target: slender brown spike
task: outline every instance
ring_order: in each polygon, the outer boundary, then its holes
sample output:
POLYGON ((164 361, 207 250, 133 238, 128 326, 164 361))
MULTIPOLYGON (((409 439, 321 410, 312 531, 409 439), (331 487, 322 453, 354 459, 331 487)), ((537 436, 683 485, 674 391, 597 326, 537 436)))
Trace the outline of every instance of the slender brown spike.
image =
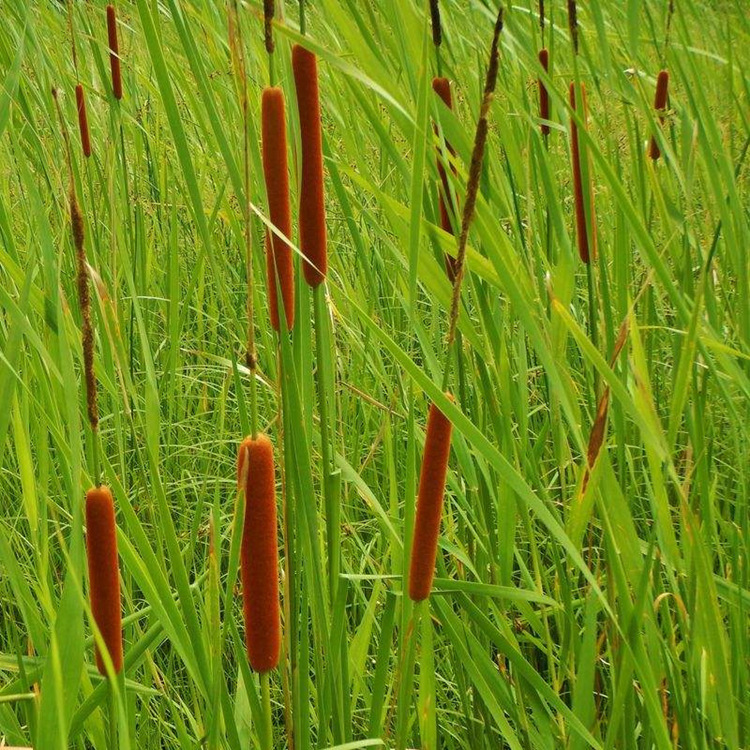
POLYGON ((439 47, 442 42, 442 33, 440 13, 439 4, 439 0, 430 0, 430 10, 431 16, 432 36, 434 47, 439 47))
POLYGON ((85 97, 84 90, 81 84, 77 84, 76 89, 76 100, 80 134, 83 152, 85 157, 90 157, 91 153, 91 144, 89 130, 85 97))
MULTIPOLYGON (((663 125, 665 121, 665 114, 668 103, 669 73, 665 68, 658 75, 655 95, 654 108, 659 115, 660 125, 663 125)), ((652 135, 650 140, 649 155, 652 160, 658 160, 661 154, 655 135, 652 135)))
POLYGON ((260 434, 254 439, 247 437, 240 446, 238 457, 238 480, 244 483, 245 514, 241 548, 241 573, 246 644, 249 662, 255 671, 264 672, 274 669, 278 664, 281 639, 280 622, 277 526, 275 480, 275 468, 272 444, 266 435, 260 434))
MULTIPOLYGON (((121 671, 123 663, 122 628, 118 556, 114 504, 112 494, 108 487, 102 486, 88 490, 85 503, 86 523, 86 541, 89 578, 89 596, 94 620, 105 644, 116 674, 121 671)), ((97 644, 96 651, 96 660, 98 671, 103 675, 107 675, 104 661, 97 644)))
MULTIPOLYGON (((440 179, 440 186, 438 197, 441 228, 450 234, 454 234, 453 223, 451 218, 452 212, 449 208, 451 201, 450 182, 438 147, 437 160, 437 167, 440 179)), ((447 78, 435 77, 432 83, 433 90, 448 108, 452 110, 452 98, 450 82, 447 78)), ((446 253, 444 258, 446 273, 452 285, 455 281, 457 268, 457 259, 446 253)), ((455 156, 455 152, 450 143, 446 142, 446 148, 451 157, 455 156)), ((452 168, 452 174, 456 174, 455 164, 452 168)), ((435 128, 436 135, 438 132, 436 126, 435 128)))
POLYGON ((544 0, 539 0, 539 19, 540 29, 544 32, 545 22, 545 7, 544 0))
POLYGON ((302 155, 299 215, 299 236, 300 248, 306 259, 303 263, 304 278, 311 287, 315 287, 324 281, 327 271, 327 242, 324 188, 321 118, 319 96, 317 59, 315 54, 299 45, 294 45, 292 51, 292 62, 294 74, 300 124, 300 135, 302 155))
POLYGON ((264 35, 265 47, 268 54, 272 54, 274 50, 273 29, 273 21, 275 14, 275 4, 274 0, 263 0, 264 14, 264 35))
POLYGON ((118 100, 122 100, 122 85, 118 38, 116 13, 115 8, 112 4, 108 4, 106 10, 107 20, 108 40, 110 52, 110 64, 111 70, 113 95, 118 100))
POLYGON ((292 330, 294 323, 294 275, 291 249, 286 238, 290 238, 292 232, 290 207, 285 104, 283 90, 278 87, 266 87, 262 96, 262 160, 271 222, 284 237, 280 237, 275 233, 266 237, 267 275, 271 322, 276 331, 280 331, 280 308, 277 293, 277 278, 281 290, 287 329, 292 330))
MULTIPOLYGON (((544 136, 548 135, 550 131, 550 127, 546 123, 550 120, 549 94, 545 85, 541 78, 538 80, 540 104, 540 119, 543 121, 541 125, 541 131, 544 136)), ((547 48, 542 48, 539 53, 539 62, 547 74, 549 71, 549 54, 547 48)))
POLYGON ((579 36, 577 16, 577 7, 576 0, 568 0, 567 4, 568 8, 568 16, 569 28, 575 54, 578 54, 579 48, 579 36))
POLYGON ((94 370, 94 342, 88 272, 84 241, 84 221, 72 183, 69 195, 71 222, 76 258, 77 273, 76 280, 79 303, 82 319, 82 338, 84 362, 84 373, 86 389, 87 410, 88 418, 92 429, 95 433, 98 428, 97 388, 94 370))
POLYGON ((422 601, 429 596, 433 581, 451 442, 452 424, 434 403, 429 411, 423 458, 420 476, 409 577, 409 597, 414 601, 422 601))
POLYGON ((494 28, 489 60, 480 112, 475 135, 464 206, 463 210, 456 262, 457 269, 452 294, 447 347, 451 346, 454 340, 460 304, 460 290, 465 270, 465 260, 468 235, 475 209, 488 131, 488 114, 496 84, 499 66, 499 40, 503 25, 503 10, 502 5, 499 9, 494 28))
MULTIPOLYGON (((588 192, 589 198, 589 209, 591 225, 590 236, 587 227, 585 204, 585 195, 583 181, 582 158, 580 147, 578 128, 576 121, 571 117, 571 146, 576 222, 576 232, 579 255, 582 261, 587 264, 597 255, 597 238, 593 187, 589 176, 588 192)), ((575 83, 570 83, 569 98, 571 108, 578 113, 585 128, 588 114, 585 84, 581 83, 582 107, 578 111, 576 103, 575 83)))

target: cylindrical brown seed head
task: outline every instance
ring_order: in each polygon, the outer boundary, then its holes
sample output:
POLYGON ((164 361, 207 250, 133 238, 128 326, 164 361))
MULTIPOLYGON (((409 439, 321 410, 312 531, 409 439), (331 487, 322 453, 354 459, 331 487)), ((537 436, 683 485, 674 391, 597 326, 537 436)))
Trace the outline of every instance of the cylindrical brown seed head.
MULTIPOLYGON (((262 96, 262 151, 264 175, 271 223, 287 238, 291 238, 291 222, 287 152, 287 140, 284 97, 282 89, 277 87, 266 87, 262 96)), ((280 301, 277 295, 277 279, 281 289, 283 306, 288 330, 294 326, 294 277, 291 246, 285 240, 275 234, 266 241, 268 282, 271 322, 276 331, 280 331, 280 301)))
MULTIPOLYGON (((453 212, 448 210, 451 203, 450 183, 441 156, 438 150, 437 166, 441 184, 438 197, 441 228, 448 233, 454 234, 453 223, 451 219, 453 212)), ((449 78, 435 77, 432 83, 433 90, 448 108, 452 110, 452 96, 449 78)), ((452 285, 455 280, 457 269, 457 258, 446 253, 444 260, 447 275, 452 285)), ((455 155, 455 151, 447 141, 446 146, 450 155, 455 155)), ((455 167, 451 170, 455 173, 455 167)))
POLYGON ((264 38, 266 50, 269 54, 273 53, 274 47, 272 24, 275 13, 275 4, 274 0, 263 0, 264 14, 264 38))
MULTIPOLYGON (((543 121, 541 125, 541 131, 543 135, 548 135, 550 131, 549 125, 545 124, 549 121, 550 110, 549 105, 549 94, 543 81, 539 78, 540 118, 543 121)), ((539 53, 539 61, 545 72, 549 73, 549 54, 547 48, 542 48, 539 53)))
POLYGON ((110 61, 112 80, 113 95, 119 101, 122 97, 122 85, 117 28, 116 12, 113 5, 109 4, 106 9, 107 21, 108 38, 110 53, 110 61))
MULTIPOLYGON (((665 119, 665 113, 668 102, 669 74, 667 70, 661 70, 657 78, 657 83, 655 95, 654 107, 659 116, 660 122, 663 126, 665 119)), ((652 160, 656 160, 660 157, 661 152, 657 142, 656 137, 652 135, 650 142, 649 155, 652 160)))
POLYGON ((439 5, 439 0, 430 0, 430 8, 433 43, 435 47, 440 47, 442 40, 442 32, 439 5))
POLYGON ((315 287, 324 281, 327 271, 327 243, 324 192, 321 118, 319 98, 317 59, 315 54, 299 45, 293 45, 292 59, 298 106, 302 155, 299 218, 299 234, 300 248, 306 259, 303 263, 304 278, 310 286, 315 287))
POLYGON ((423 458, 420 477, 409 578, 409 597, 414 601, 422 601, 429 596, 433 582, 447 471, 450 452, 452 425, 436 405, 432 404, 429 412, 423 458))
POLYGON ((575 54, 578 54, 579 46, 577 12, 577 7, 576 0, 568 0, 567 4, 568 8, 568 16, 569 28, 575 54))
POLYGON ((252 668, 261 673, 275 668, 279 660, 280 640, 280 613, 279 600, 277 526, 275 488, 275 470, 272 444, 267 436, 260 434, 254 439, 247 437, 241 445, 238 460, 239 479, 245 481, 245 513, 241 549, 241 573, 247 654, 252 668))
MULTIPOLYGON (((85 511, 86 515, 86 541, 89 578, 89 596, 93 616, 105 644, 116 673, 121 672, 123 660, 121 606, 117 544, 114 504, 109 487, 101 486, 89 490, 86 495, 85 511)), ((96 652, 96 663, 100 674, 105 675, 106 671, 101 654, 97 645, 96 652)))
MULTIPOLYGON (((596 258, 596 231, 593 188, 590 178, 588 186, 590 223, 591 224, 590 235, 587 226, 585 204, 585 197, 583 181, 582 156, 580 146, 578 128, 575 119, 571 118, 571 146, 576 222, 576 230, 579 255, 582 261, 588 264, 592 257, 596 258)), ((577 110, 575 83, 570 83, 569 98, 571 108, 578 113, 585 127, 587 120, 587 105, 585 85, 580 83, 582 104, 581 108, 577 110)))
POLYGON ((80 134, 83 152, 85 157, 90 157, 91 153, 91 146, 86 106, 84 90, 81 84, 76 85, 76 99, 80 134))

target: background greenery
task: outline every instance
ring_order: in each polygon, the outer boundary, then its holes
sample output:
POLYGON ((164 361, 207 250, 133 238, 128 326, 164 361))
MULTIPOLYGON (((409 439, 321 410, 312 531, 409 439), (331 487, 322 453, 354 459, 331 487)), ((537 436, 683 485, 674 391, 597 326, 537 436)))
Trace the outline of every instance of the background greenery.
MULTIPOLYGON (((289 377, 286 488, 300 542, 292 632, 295 747, 394 745, 453 748, 746 747, 750 744, 750 594, 748 500, 750 489, 750 225, 746 153, 750 134, 750 25, 743 1, 678 1, 665 47, 666 1, 581 2, 578 74, 587 84, 591 112, 588 148, 595 182, 600 253, 595 272, 599 346, 592 345, 586 273, 574 246, 566 87, 575 74, 563 1, 547 1, 554 125, 546 147, 536 121, 539 33, 536 2, 507 6, 500 72, 463 295, 461 364, 453 378, 454 408, 440 394, 450 288, 440 258, 455 242, 437 228, 434 116, 457 151, 459 197, 464 188, 495 11, 479 0, 443 0, 442 72, 454 82, 455 114, 446 111, 428 89, 436 68, 424 1, 312 0, 307 7, 308 45, 319 54, 326 154, 329 257, 327 342, 336 378, 330 380, 340 499, 342 583, 333 602, 324 570, 329 553, 321 494, 310 292, 298 277, 298 323, 284 355, 289 377), (396 709, 410 613, 402 595, 404 521, 409 527, 430 398, 445 407, 455 426, 436 587, 418 637, 415 688, 396 709), (646 159, 656 72, 664 65, 671 73, 671 104, 658 164, 646 159), (596 412, 595 379, 612 394, 604 445, 585 485, 586 451, 596 412), (626 338, 620 356, 610 362, 619 333, 626 338)), ((3 0, 0 11, 0 740, 39 748, 104 747, 107 693, 95 667, 85 591, 82 497, 92 480, 91 446, 86 430, 64 147, 50 91, 57 86, 71 139, 93 277, 104 473, 116 496, 123 589, 127 691, 120 695, 121 745, 140 748, 255 746, 258 687, 246 664, 234 557, 235 451, 247 428, 242 120, 231 70, 225 4, 185 0, 118 2, 125 96, 120 106, 111 98, 103 2, 73 3, 79 77, 86 91, 94 154, 84 161, 77 134, 70 33, 63 3, 3 0)), ((265 199, 259 151, 259 91, 269 81, 258 1, 240 6, 249 82, 256 324, 261 424, 279 446, 276 344, 267 318, 262 240, 265 199)), ((295 216, 299 152, 289 43, 299 40, 296 3, 287 2, 277 31, 276 78, 287 94, 295 216)), ((285 747, 283 683, 278 672, 271 683, 277 747, 285 747)))

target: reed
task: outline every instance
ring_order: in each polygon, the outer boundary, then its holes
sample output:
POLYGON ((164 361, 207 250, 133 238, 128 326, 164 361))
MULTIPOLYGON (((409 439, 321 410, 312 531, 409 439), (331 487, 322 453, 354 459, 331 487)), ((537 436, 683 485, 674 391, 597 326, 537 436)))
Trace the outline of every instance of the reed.
MULTIPOLYGON (((665 114, 668 104, 669 74, 668 70, 664 69, 658 73, 655 95, 654 107, 659 117, 660 126, 663 126, 665 119, 665 114)), ((656 136, 652 134, 650 141, 649 152, 649 157, 655 161, 659 159, 661 151, 657 142, 656 136)))
MULTIPOLYGON (((578 125, 575 118, 571 117, 570 125, 571 131, 571 152, 575 207, 576 235, 579 255, 583 263, 589 264, 592 258, 596 259, 597 251, 597 241, 593 187, 589 178, 584 188, 583 165, 583 156, 581 152, 578 125), (589 209, 590 232, 588 226, 586 212, 586 195, 588 195, 589 209)), ((588 113, 585 84, 580 83, 581 99, 581 109, 577 108, 576 84, 571 82, 569 89, 569 100, 571 109, 578 114, 585 129, 587 123, 588 113)))
POLYGON ((83 153, 86 158, 90 157, 92 152, 87 113, 86 103, 84 90, 82 84, 77 84, 75 89, 79 129, 83 153))
POLYGON ((285 103, 283 91, 278 87, 265 87, 262 96, 262 156, 270 219, 276 229, 283 237, 274 232, 266 235, 267 276, 271 323, 274 329, 280 332, 280 302, 283 306, 287 330, 292 330, 294 323, 294 277, 291 248, 287 240, 291 235, 291 215, 290 210, 285 103), (277 297, 279 288, 281 292, 281 300, 277 297))
MULTIPOLYGON (((547 136, 551 130, 548 124, 550 117, 549 93, 541 77, 538 82, 539 92, 539 111, 542 122, 540 127, 542 135, 547 136)), ((539 53, 539 61, 546 74, 549 74, 549 54, 547 48, 542 48, 539 53)))
POLYGON ((452 424, 433 402, 430 408, 420 478, 413 540, 410 563, 409 584, 409 597, 417 603, 429 597, 433 581, 448 464, 450 453, 452 424))
POLYGON ((278 666, 281 636, 279 598, 275 469, 272 443, 267 436, 261 433, 255 439, 247 437, 240 446, 238 456, 238 482, 244 487, 245 511, 241 547, 241 573, 247 654, 251 667, 262 674, 278 666))
MULTIPOLYGON (((105 645, 115 673, 122 671, 123 659, 121 604, 114 502, 110 489, 103 485, 88 490, 85 503, 86 525, 86 544, 89 579, 89 597, 94 620, 105 645)), ((96 662, 98 671, 105 677, 107 672, 102 654, 97 643, 96 650, 96 662)))
POLYGON ((299 243, 304 257, 303 270, 304 277, 309 286, 316 287, 324 281, 327 271, 327 242, 324 187, 321 118, 319 94, 317 56, 300 45, 294 45, 292 51, 292 61, 299 115, 302 158, 299 215, 299 243))
POLYGON ((108 38, 113 95, 118 101, 122 99, 122 84, 117 25, 116 11, 114 5, 108 4, 106 10, 108 38))

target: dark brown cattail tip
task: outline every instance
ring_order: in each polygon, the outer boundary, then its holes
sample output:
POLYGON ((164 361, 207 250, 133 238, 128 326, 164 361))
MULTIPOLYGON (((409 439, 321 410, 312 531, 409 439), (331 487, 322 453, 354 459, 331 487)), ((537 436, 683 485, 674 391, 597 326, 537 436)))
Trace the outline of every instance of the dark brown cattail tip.
MULTIPOLYGON (((546 123, 550 120, 549 93, 543 81, 539 79, 540 115, 540 119, 543 121, 541 125, 541 131, 543 135, 548 135, 550 131, 550 127, 546 123)), ((549 54, 547 48, 542 48, 539 53, 539 63, 547 74, 549 71, 549 54)))
POLYGON ((452 109, 452 96, 450 82, 448 78, 442 77, 434 77, 432 83, 433 91, 437 94, 446 106, 450 109, 452 109))
POLYGON ((430 0, 430 10, 431 16, 432 36, 434 47, 440 47, 442 40, 442 31, 439 4, 439 0, 430 0))
POLYGON ((275 4, 274 0, 263 0, 264 14, 264 40, 267 53, 271 54, 274 52, 273 29, 273 21, 275 14, 275 4))
MULTIPOLYGON (((654 108, 659 116, 660 124, 663 125, 668 102, 669 74, 668 70, 661 70, 657 77, 657 81, 654 104, 654 108)), ((656 137, 652 135, 649 148, 649 155, 652 160, 656 160, 660 158, 661 152, 656 137)))
MULTIPOLYGON (((114 503, 112 495, 107 486, 88 489, 85 502, 87 559, 88 565, 90 602, 94 620, 105 644, 116 673, 121 671, 123 663, 122 628, 118 558, 114 503)), ((97 671, 106 676, 104 661, 97 644, 96 653, 97 671)))
POLYGON ((445 487, 450 451, 452 424, 434 403, 429 412, 418 494, 413 543, 411 554, 409 580, 409 597, 415 602, 421 601, 429 597, 433 582, 445 487))
POLYGON ((106 8, 108 39, 109 45, 113 95, 119 101, 122 97, 122 83, 119 52, 116 13, 115 8, 112 4, 108 4, 106 8))
POLYGON ((84 90, 81 84, 76 85, 76 97, 78 117, 80 134, 83 152, 85 157, 90 157, 91 153, 91 146, 86 106, 84 90))
POLYGON ((567 4, 568 8, 568 19, 571 38, 575 54, 577 54, 579 49, 579 36, 577 14, 577 7, 576 0, 568 0, 567 4))
POLYGON ((274 455, 272 444, 267 436, 260 434, 254 439, 246 438, 242 444, 239 461, 245 481, 245 512, 241 551, 241 573, 243 597, 243 608, 246 632, 246 644, 249 662, 254 670, 263 672, 274 669, 278 665, 280 645, 280 618, 278 572, 278 558, 274 455))
POLYGON ((299 45, 293 45, 292 60, 298 107, 302 156, 299 214, 299 234, 300 248, 306 259, 303 264, 304 278, 310 287, 315 287, 324 281, 327 271, 327 241, 325 208, 321 118, 319 93, 317 59, 314 53, 299 45))
MULTIPOLYGON (((591 227, 589 233, 587 226, 585 203, 585 194, 583 180, 582 157, 579 138, 578 126, 574 118, 571 118, 571 151, 576 221, 576 234, 579 253, 582 262, 588 264, 592 256, 596 258, 596 230, 593 188, 589 177, 588 192, 591 227)), ((572 82, 569 88, 569 101, 571 109, 577 113, 585 128, 587 120, 587 102, 585 85, 580 83, 581 97, 581 107, 577 108, 576 95, 576 84, 572 82)))
MULTIPOLYGON (((285 238, 291 238, 291 214, 290 209, 285 102, 283 91, 278 87, 265 87, 262 96, 262 153, 264 174, 271 222, 285 238)), ((285 239, 274 233, 272 237, 267 236, 266 244, 268 288, 271 322, 276 331, 280 331, 280 312, 282 301, 288 331, 292 329, 294 324, 294 277, 291 246, 285 239), (281 292, 281 301, 277 297, 277 279, 281 292)))

